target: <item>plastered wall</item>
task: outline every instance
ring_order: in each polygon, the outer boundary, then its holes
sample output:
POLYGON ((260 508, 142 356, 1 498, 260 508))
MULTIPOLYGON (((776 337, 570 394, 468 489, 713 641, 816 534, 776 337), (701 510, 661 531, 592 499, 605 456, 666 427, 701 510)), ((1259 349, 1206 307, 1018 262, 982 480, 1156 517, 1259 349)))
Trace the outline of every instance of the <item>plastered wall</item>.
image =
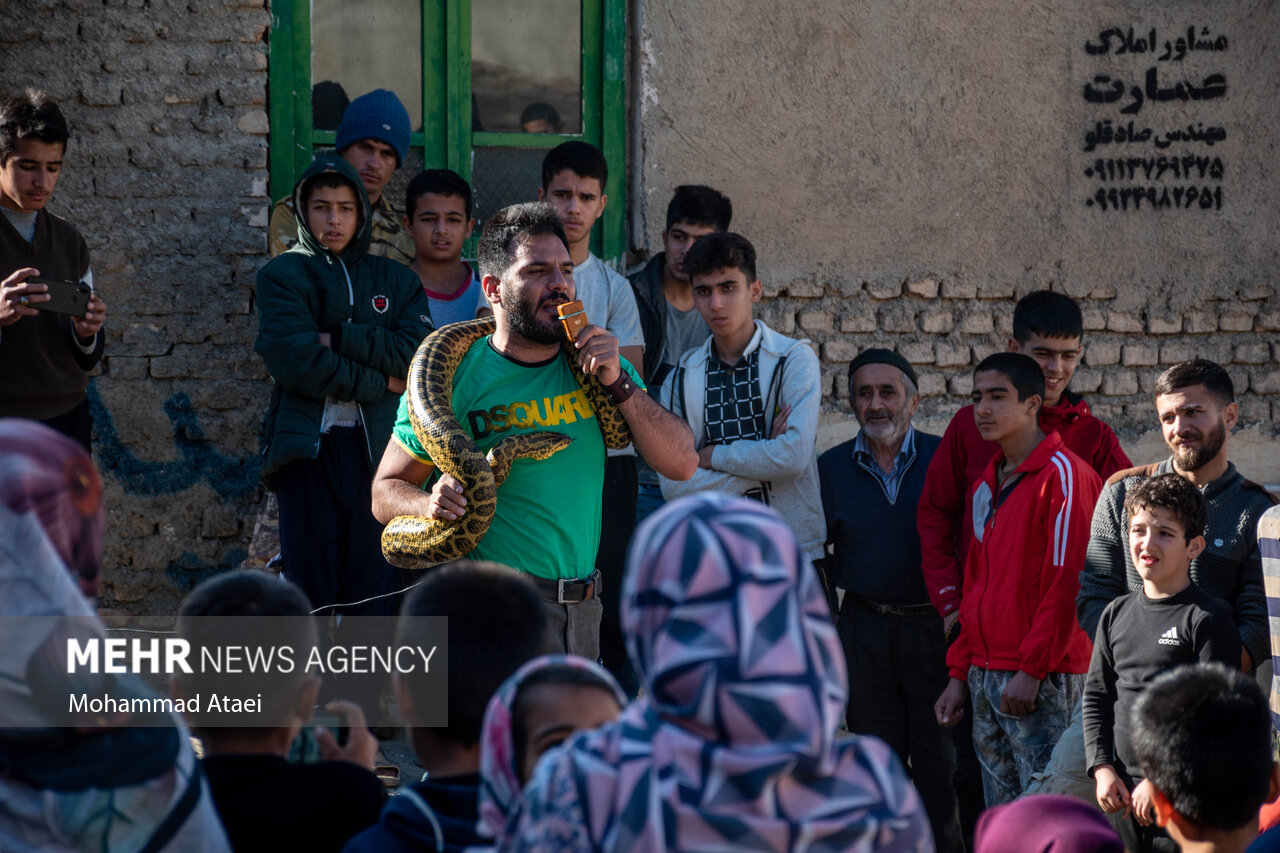
POLYGON ((805 0, 789 3, 638 0, 633 4, 634 146, 633 241, 640 252, 658 251, 670 191, 681 183, 710 183, 732 197, 735 228, 757 244, 768 300, 761 315, 779 330, 814 341, 829 385, 822 441, 829 444, 857 430, 842 395, 847 362, 863 346, 889 346, 906 354, 922 377, 921 423, 940 431, 968 391, 970 366, 1006 343, 1016 297, 1047 286, 1077 298, 1085 315, 1085 358, 1073 384, 1118 431, 1135 461, 1162 456, 1150 391, 1162 367, 1199 355, 1227 364, 1238 388, 1243 424, 1233 448, 1242 471, 1267 484, 1280 484, 1280 303, 1277 298, 1280 100, 1280 3, 863 2, 805 0))

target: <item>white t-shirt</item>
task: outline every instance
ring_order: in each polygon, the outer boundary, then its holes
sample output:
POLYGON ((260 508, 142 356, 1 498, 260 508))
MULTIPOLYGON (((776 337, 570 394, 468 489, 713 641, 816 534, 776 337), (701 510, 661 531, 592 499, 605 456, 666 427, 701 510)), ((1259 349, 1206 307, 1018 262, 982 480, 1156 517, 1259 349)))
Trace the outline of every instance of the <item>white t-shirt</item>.
POLYGON ((585 312, 589 323, 601 325, 618 338, 620 347, 635 346, 645 346, 634 293, 628 280, 620 274, 606 266, 594 253, 589 253, 587 260, 574 268, 573 274, 577 299, 583 302, 585 312))

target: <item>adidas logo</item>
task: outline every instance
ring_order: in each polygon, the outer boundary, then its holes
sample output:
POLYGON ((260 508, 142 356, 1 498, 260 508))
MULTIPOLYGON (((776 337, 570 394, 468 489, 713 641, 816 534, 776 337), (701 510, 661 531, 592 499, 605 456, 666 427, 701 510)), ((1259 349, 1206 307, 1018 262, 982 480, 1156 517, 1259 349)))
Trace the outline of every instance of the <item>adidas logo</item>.
POLYGON ((1166 645, 1179 645, 1180 641, 1177 634, 1176 626, 1170 628, 1161 635, 1158 641, 1159 644, 1166 645))

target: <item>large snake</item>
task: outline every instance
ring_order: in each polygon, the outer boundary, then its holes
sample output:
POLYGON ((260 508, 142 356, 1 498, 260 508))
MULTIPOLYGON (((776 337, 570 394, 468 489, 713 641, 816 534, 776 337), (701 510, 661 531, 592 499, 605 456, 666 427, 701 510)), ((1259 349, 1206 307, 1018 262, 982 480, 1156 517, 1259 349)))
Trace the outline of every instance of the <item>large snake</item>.
MULTIPOLYGON (((460 519, 449 521, 417 516, 397 516, 386 526, 381 540, 384 557, 399 568, 422 569, 460 558, 471 552, 487 531, 497 508, 497 488, 509 474, 512 463, 519 458, 546 459, 571 443, 570 437, 549 431, 506 436, 484 454, 455 417, 452 405, 453 375, 470 347, 495 329, 495 320, 490 317, 448 325, 432 333, 424 340, 412 359, 407 381, 409 421, 415 435, 439 471, 456 477, 462 484, 467 510, 460 519)), ((579 366, 577 349, 566 339, 563 349, 590 404, 607 447, 623 448, 632 441, 627 421, 594 375, 585 374, 579 366)))

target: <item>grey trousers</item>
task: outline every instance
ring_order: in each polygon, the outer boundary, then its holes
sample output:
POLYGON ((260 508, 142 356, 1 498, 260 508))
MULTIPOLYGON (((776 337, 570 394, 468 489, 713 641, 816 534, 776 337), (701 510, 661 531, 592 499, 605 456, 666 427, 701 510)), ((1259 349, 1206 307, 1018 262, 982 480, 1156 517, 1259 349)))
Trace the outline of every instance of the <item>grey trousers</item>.
POLYGON ((579 603, 563 604, 544 600, 550 631, 548 653, 565 653, 577 655, 598 662, 600 655, 600 630, 604 607, 598 595, 587 601, 579 603))

